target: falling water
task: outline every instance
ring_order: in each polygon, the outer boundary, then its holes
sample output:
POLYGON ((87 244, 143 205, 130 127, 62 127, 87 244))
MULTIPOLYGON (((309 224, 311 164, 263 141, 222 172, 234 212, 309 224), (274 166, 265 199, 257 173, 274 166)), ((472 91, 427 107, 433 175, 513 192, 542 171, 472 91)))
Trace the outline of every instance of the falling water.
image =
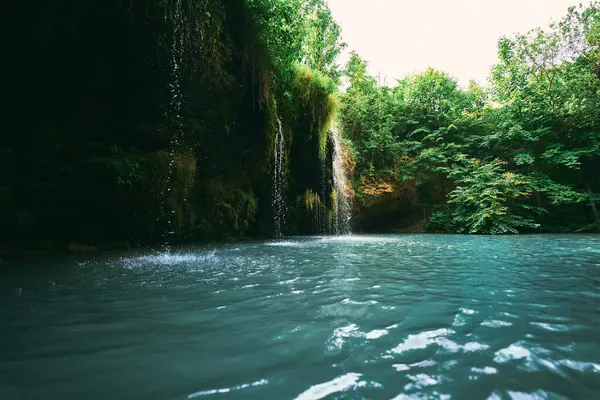
POLYGON ((274 168, 273 175, 273 188, 272 201, 274 220, 274 233, 276 237, 282 236, 282 229, 284 229, 286 209, 285 201, 286 183, 286 151, 285 140, 281 121, 278 117, 277 123, 278 122, 277 132, 275 138, 273 153, 274 168))
POLYGON ((331 231, 328 228, 328 209, 326 205, 325 201, 327 197, 327 171, 326 158, 325 158, 320 161, 320 171, 321 175, 320 190, 320 200, 317 206, 318 206, 316 216, 317 234, 324 235, 331 231))
POLYGON ((338 235, 347 235, 351 233, 351 210, 352 208, 350 183, 347 178, 344 166, 345 162, 344 151, 341 134, 338 126, 334 123, 331 128, 331 134, 333 145, 333 181, 335 194, 333 207, 334 209, 334 233, 338 235))
POLYGON ((164 246, 164 250, 169 253, 171 244, 175 235, 175 211, 173 203, 174 189, 176 169, 176 150, 180 147, 183 134, 183 126, 181 114, 182 98, 182 92, 181 85, 182 77, 181 68, 183 60, 184 25, 182 11, 182 0, 175 0, 172 4, 172 9, 166 10, 165 17, 167 22, 170 15, 172 22, 172 38, 169 61, 170 65, 170 80, 168 86, 170 94, 169 106, 166 111, 166 116, 171 132, 171 136, 168 165, 167 178, 165 188, 161 194, 163 201, 161 213, 161 217, 166 223, 166 228, 163 234, 164 246))

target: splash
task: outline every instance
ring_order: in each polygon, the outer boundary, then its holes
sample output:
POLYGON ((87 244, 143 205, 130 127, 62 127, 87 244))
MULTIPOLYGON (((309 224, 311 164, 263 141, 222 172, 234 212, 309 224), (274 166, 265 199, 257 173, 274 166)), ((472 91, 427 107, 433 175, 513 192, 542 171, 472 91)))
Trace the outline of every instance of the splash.
POLYGON ((333 123, 331 129, 331 136, 333 144, 333 181, 335 194, 333 203, 334 217, 334 233, 338 235, 347 235, 351 233, 351 214, 352 208, 351 191, 351 187, 346 174, 345 163, 344 146, 342 142, 342 136, 337 124, 333 123))
POLYGON ((274 171, 273 172, 273 179, 272 200, 274 224, 274 233, 275 237, 281 237, 285 222, 286 210, 285 199, 285 195, 287 187, 286 172, 286 147, 281 120, 278 117, 277 121, 278 125, 274 143, 273 158, 274 171))

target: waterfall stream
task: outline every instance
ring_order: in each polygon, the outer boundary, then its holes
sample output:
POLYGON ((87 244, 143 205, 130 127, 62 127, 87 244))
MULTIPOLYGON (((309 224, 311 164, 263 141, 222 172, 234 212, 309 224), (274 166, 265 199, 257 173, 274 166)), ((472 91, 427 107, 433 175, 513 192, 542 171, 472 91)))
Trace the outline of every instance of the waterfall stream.
POLYGON ((165 188, 161 194, 163 203, 161 209, 161 218, 165 221, 166 226, 163 232, 164 250, 170 252, 170 246, 176 233, 175 222, 175 211, 173 202, 176 168, 176 151, 180 147, 183 134, 183 126, 181 113, 182 101, 182 94, 181 83, 182 79, 181 68, 183 61, 183 42, 184 28, 182 10, 182 0, 175 0, 170 11, 166 12, 165 16, 166 20, 170 15, 172 26, 172 41, 170 47, 170 56, 169 60, 170 68, 170 79, 168 86, 170 95, 169 104, 165 114, 167 121, 167 125, 171 135, 168 164, 167 176, 165 188))
POLYGON ((334 233, 337 235, 347 235, 351 233, 351 213, 352 209, 351 186, 346 174, 344 148, 342 141, 341 133, 337 125, 333 123, 331 129, 331 135, 333 146, 333 180, 335 196, 333 205, 334 213, 334 233))
POLYGON ((274 224, 274 234, 277 238, 282 236, 282 231, 285 227, 286 203, 286 189, 287 185, 286 174, 286 147, 281 120, 278 118, 277 123, 278 123, 273 152, 273 179, 272 200, 274 224))

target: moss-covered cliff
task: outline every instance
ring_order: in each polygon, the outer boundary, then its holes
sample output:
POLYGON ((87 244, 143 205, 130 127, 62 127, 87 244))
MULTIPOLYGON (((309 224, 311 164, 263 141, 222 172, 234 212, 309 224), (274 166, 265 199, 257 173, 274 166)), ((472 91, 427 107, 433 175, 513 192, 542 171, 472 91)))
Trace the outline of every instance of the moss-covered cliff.
POLYGON ((331 178, 323 175, 321 166, 327 155, 327 127, 337 104, 334 95, 337 86, 336 75, 307 61, 307 50, 308 31, 315 29, 314 10, 328 11, 323 2, 258 0, 121 0, 82 2, 71 0, 13 4, 5 24, 12 40, 3 53, 10 67, 7 91, 9 118, 0 142, 0 242, 40 240, 94 242, 121 240, 142 242, 214 239, 248 235, 269 236, 273 230, 271 201, 273 139, 280 119, 287 141, 289 186, 284 196, 289 209, 287 231, 307 233, 314 231, 311 214, 295 209, 307 207, 296 200, 308 190, 320 193, 331 178))

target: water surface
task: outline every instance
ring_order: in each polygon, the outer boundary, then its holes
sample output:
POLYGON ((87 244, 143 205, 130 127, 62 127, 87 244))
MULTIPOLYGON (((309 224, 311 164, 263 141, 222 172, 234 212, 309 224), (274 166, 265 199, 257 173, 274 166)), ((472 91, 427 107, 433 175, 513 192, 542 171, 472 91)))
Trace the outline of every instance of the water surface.
POLYGON ((279 241, 181 249, 169 255, 137 252, 99 255, 92 258, 68 257, 26 262, 0 269, 0 399, 13 399, 512 399, 600 399, 600 236, 520 236, 481 237, 438 235, 404 235, 400 236, 373 236, 290 238, 279 241))

